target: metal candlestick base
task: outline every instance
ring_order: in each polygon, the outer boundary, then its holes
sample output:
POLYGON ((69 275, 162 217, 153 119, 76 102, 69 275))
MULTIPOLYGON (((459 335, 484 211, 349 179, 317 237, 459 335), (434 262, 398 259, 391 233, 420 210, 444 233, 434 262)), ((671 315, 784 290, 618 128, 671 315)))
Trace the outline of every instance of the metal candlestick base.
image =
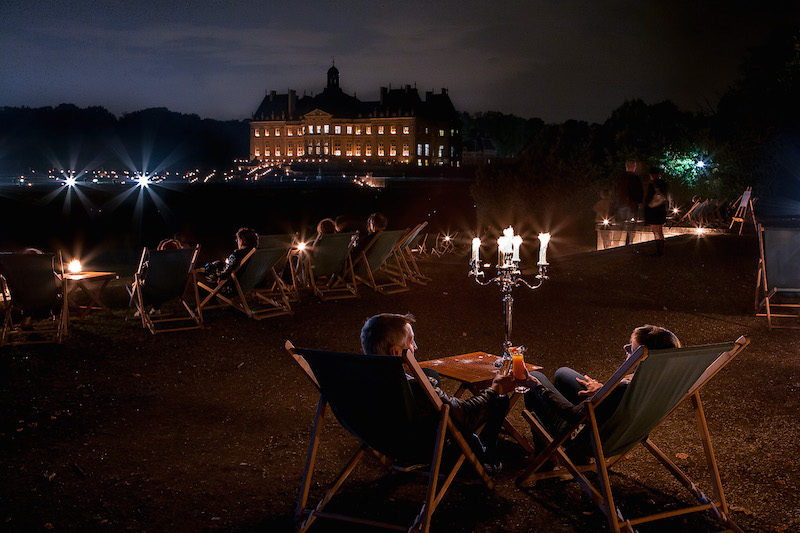
POLYGON ((538 289, 548 277, 547 272, 548 263, 538 263, 537 283, 533 284, 521 277, 521 272, 519 268, 519 260, 514 261, 508 253, 501 262, 496 266, 498 274, 493 278, 483 281, 484 275, 479 261, 472 260, 469 276, 473 276, 478 284, 484 286, 493 283, 500 285, 504 304, 505 334, 503 346, 502 358, 495 362, 495 366, 501 367, 504 360, 512 358, 508 350, 513 344, 511 340, 513 317, 513 290, 517 285, 522 285, 532 290, 538 289))

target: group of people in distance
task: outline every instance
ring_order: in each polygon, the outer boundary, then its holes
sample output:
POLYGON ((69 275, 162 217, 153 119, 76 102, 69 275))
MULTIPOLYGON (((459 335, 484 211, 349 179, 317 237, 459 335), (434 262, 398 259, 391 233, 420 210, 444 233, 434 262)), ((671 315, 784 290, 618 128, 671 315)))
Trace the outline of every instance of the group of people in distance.
MULTIPOLYGON (((454 398, 440 388, 440 377, 434 369, 422 369, 440 399, 449 406, 453 420, 465 434, 470 445, 490 475, 498 473, 503 467, 497 453, 499 432, 510 405, 508 394, 520 383, 510 374, 497 373, 490 386, 479 394, 466 399, 454 398), (480 437, 474 432, 483 425, 480 437)), ((551 434, 557 434, 579 415, 581 403, 602 387, 602 383, 591 377, 567 367, 557 369, 552 381, 540 372, 529 372, 524 384, 530 389, 525 394, 525 405, 551 434)), ((360 336, 362 349, 365 354, 400 356, 405 349, 413 355, 417 348, 413 325, 416 319, 410 314, 384 313, 370 317, 363 325, 360 336)), ((623 350, 627 358, 641 346, 654 350, 680 347, 681 343, 675 334, 666 329, 650 324, 635 328, 623 350)), ((568 452, 576 461, 587 461, 591 454, 588 432, 582 431, 573 436, 566 444, 568 452)), ((595 411, 599 423, 606 420, 613 414, 620 402, 629 381, 623 381, 595 411)), ((424 415, 436 417, 433 406, 426 402, 420 386, 412 377, 408 376, 416 408, 424 415)))
POLYGON ((376 235, 387 227, 388 219, 383 213, 376 212, 369 215, 364 228, 360 228, 348 217, 344 216, 340 216, 335 219, 327 218, 321 219, 317 225, 317 233, 315 237, 307 246, 313 247, 326 234, 348 232, 352 232, 354 235, 351 251, 351 255, 355 259, 361 251, 363 251, 376 235))
POLYGON ((616 214, 616 221, 622 223, 626 233, 626 245, 632 243, 633 229, 640 213, 640 207, 643 207, 644 223, 648 225, 653 233, 656 250, 655 255, 660 256, 664 254, 665 242, 663 227, 666 221, 670 200, 668 184, 663 178, 661 168, 653 166, 649 169, 647 186, 643 188, 641 179, 639 175, 639 162, 634 160, 627 160, 625 164, 625 172, 616 177, 613 199, 607 189, 601 190, 601 199, 593 206, 598 222, 612 220, 616 214))

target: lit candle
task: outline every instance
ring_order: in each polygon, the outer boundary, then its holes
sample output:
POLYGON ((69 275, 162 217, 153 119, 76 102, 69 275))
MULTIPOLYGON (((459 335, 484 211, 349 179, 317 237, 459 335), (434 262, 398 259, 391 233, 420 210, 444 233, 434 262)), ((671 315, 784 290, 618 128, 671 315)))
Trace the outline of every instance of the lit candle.
POLYGON ((505 265, 505 253, 507 237, 502 236, 497 239, 498 247, 498 265, 503 266, 505 265))
POLYGON ((472 240, 472 261, 478 264, 479 260, 479 253, 481 242, 480 238, 477 237, 472 240))
POLYGON ((515 235, 512 239, 512 247, 513 251, 512 260, 516 262, 520 262, 520 246, 522 242, 521 236, 515 235))
POLYGON ((547 247, 550 239, 550 233, 540 233, 538 237, 540 241, 539 258, 538 265, 547 265, 546 254, 547 247))

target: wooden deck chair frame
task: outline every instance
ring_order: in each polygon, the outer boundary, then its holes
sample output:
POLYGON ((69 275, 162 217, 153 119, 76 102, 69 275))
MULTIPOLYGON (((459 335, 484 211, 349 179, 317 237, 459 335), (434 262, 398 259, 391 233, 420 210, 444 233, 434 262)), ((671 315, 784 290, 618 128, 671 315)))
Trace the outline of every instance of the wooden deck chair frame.
MULTIPOLYGON (((547 444, 543 450, 517 479, 518 486, 541 479, 571 475, 606 516, 611 532, 633 532, 636 525, 691 513, 708 511, 722 525, 733 531, 741 533, 741 529, 731 519, 712 445, 700 396, 700 389, 749 344, 749 339, 743 336, 734 342, 651 352, 653 358, 665 354, 673 358, 697 356, 702 353, 704 369, 701 373, 684 375, 685 393, 673 388, 673 407, 653 425, 642 431, 642 426, 620 424, 620 418, 624 419, 623 405, 637 378, 635 374, 617 411, 601 426, 595 416, 595 409, 623 379, 648 357, 647 348, 639 347, 614 374, 602 388, 583 404, 582 416, 571 423, 559 434, 552 436, 532 413, 524 409, 523 415, 535 434, 547 444), (614 504, 609 469, 627 455, 639 443, 696 498, 698 504, 631 519, 626 519, 614 504), (691 403, 703 448, 713 493, 711 498, 652 441, 649 432, 687 400, 691 403), (588 431, 593 451, 594 464, 576 466, 567 454, 564 445, 580 431, 588 431), (640 441, 625 432, 632 426, 645 435, 640 441), (548 460, 558 465, 553 470, 538 472, 548 460), (585 472, 595 472, 596 486, 585 476, 585 472)), ((667 387, 671 384, 660 379, 667 387)))
POLYGON ((738 234, 741 235, 748 212, 753 223, 754 229, 757 225, 753 208, 753 204, 755 200, 752 196, 752 187, 747 187, 743 193, 733 204, 738 206, 732 217, 729 229, 730 231, 736 223, 740 223, 738 234))
POLYGON ((132 284, 130 288, 131 302, 137 310, 143 327, 147 329, 154 335, 161 333, 199 329, 203 327, 202 316, 196 311, 200 304, 197 285, 194 281, 193 274, 200 247, 198 244, 194 249, 164 250, 152 250, 144 247, 137 270, 134 274, 132 284), (146 307, 143 288, 146 283, 148 273, 152 276, 153 269, 158 268, 160 264, 156 258, 160 255, 168 256, 176 254, 187 256, 184 286, 184 291, 178 298, 178 312, 165 314, 152 315, 146 311, 146 307), (185 298, 186 291, 191 291, 193 301, 191 307, 185 298), (181 313, 182 309, 186 314, 181 313))
POLYGON ((442 233, 437 234, 435 245, 431 250, 432 254, 440 257, 447 253, 452 253, 455 249, 455 240, 459 232, 452 233, 454 234, 442 233))
POLYGON ((206 294, 199 304, 197 311, 202 318, 202 311, 207 310, 231 307, 243 313, 250 318, 258 320, 293 313, 288 298, 285 294, 277 298, 263 295, 258 292, 259 285, 276 276, 272 266, 279 260, 281 249, 265 249, 253 248, 244 257, 228 278, 221 280, 213 287, 198 275, 196 286, 206 294), (262 272, 248 272, 248 268, 255 263, 253 257, 271 256, 269 260, 265 259, 262 272), (234 286, 234 296, 226 296, 221 290, 227 285, 234 286), (243 287, 242 279, 251 279, 255 281, 248 286, 243 287), (253 306, 251 306, 248 296, 253 299, 253 306))
POLYGON ((302 272, 314 294, 324 301, 359 297, 350 251, 352 247, 354 234, 339 233, 324 235, 314 248, 300 251, 298 257, 299 270, 302 272))
POLYGON ((392 294, 410 290, 403 272, 402 259, 397 245, 406 233, 405 229, 388 231, 383 230, 378 232, 357 257, 353 259, 353 266, 355 274, 355 279, 382 294, 392 294))
MULTIPOLYGON (((760 256, 758 266, 755 299, 756 316, 762 316, 767 317, 769 330, 776 329, 800 329, 800 264, 797 259, 792 263, 786 263, 788 255, 787 250, 778 250, 779 245, 770 246, 768 250, 764 242, 769 240, 764 233, 769 233, 778 238, 785 239, 800 239, 800 228, 765 228, 762 224, 757 223, 757 232, 759 239, 760 256), (768 283, 767 266, 772 274, 768 283)), ((793 257, 798 257, 800 250, 796 249, 793 257)))
POLYGON ((686 220, 689 222, 693 222, 691 217, 694 212, 700 207, 704 200, 699 200, 694 202, 690 209, 680 217, 677 222, 674 223, 675 226, 678 226, 686 220))
POLYGON ((282 295, 286 295, 292 303, 299 301, 299 285, 297 277, 297 265, 292 262, 293 252, 298 241, 297 234, 276 234, 274 235, 259 235, 259 248, 278 248, 285 247, 287 251, 286 256, 275 264, 274 269, 276 274, 270 286, 265 290, 259 291, 262 295, 275 298, 282 298, 282 295), (285 273, 288 268, 290 283, 285 280, 285 273))
MULTIPOLYGON (((2 330, 0 337, 0 346, 53 343, 61 344, 68 331, 69 314, 68 309, 67 280, 57 274, 64 271, 61 253, 55 254, 42 254, 6 253, 0 254, 0 287, 5 309, 2 330), (52 317, 52 325, 46 319, 36 320, 32 330, 23 330, 15 320, 14 315, 21 310, 14 298, 14 285, 27 283, 21 278, 30 272, 30 266, 19 264, 20 268, 9 268, 6 261, 35 261, 40 268, 44 264, 49 264, 48 271, 52 271, 53 279, 53 294, 61 300, 56 304, 61 311, 52 317)), ((41 274, 47 278, 43 268, 41 274)))
MULTIPOLYGON (((493 483, 450 416, 450 406, 443 403, 436 393, 412 354, 405 350, 400 358, 409 374, 422 385, 426 397, 439 416, 435 436, 430 443, 430 469, 427 475, 427 488, 423 504, 411 527, 364 518, 326 512, 325 506, 336 494, 367 452, 372 452, 382 464, 391 470, 394 460, 373 448, 352 431, 339 419, 340 424, 360 441, 360 446, 346 464, 317 505, 311 509, 307 507, 317 453, 328 404, 325 388, 318 379, 307 359, 310 353, 321 353, 314 350, 296 348, 290 341, 286 341, 285 347, 320 393, 311 433, 305 466, 295 513, 295 521, 298 532, 305 532, 318 517, 395 530, 426 533, 430 531, 432 515, 450 487, 462 465, 467 462, 488 489, 493 489, 493 483), (442 456, 448 436, 460 453, 447 473, 443 472, 442 456)), ((323 355, 332 357, 341 356, 370 359, 396 356, 340 354, 330 352, 323 355)), ((407 383, 404 370, 398 364, 401 373, 397 377, 407 383)), ((336 405, 330 406, 336 414, 336 405)))
POLYGON ((417 225, 416 227, 409 231, 407 235, 398 243, 399 257, 402 263, 403 271, 408 281, 422 285, 426 285, 432 279, 428 276, 424 275, 421 271, 414 255, 415 242, 421 239, 422 231, 427 225, 427 220, 417 225))

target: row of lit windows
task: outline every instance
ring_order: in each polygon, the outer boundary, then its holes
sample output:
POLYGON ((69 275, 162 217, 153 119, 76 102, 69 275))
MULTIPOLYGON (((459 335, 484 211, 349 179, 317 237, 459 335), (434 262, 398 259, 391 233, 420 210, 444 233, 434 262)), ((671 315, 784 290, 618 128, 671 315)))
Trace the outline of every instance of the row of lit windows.
MULTIPOLYGON (((372 135, 375 129, 378 135, 385 135, 388 128, 389 134, 396 135, 400 129, 395 125, 391 125, 387 127, 383 125, 374 126, 370 125, 345 125, 347 126, 336 125, 322 124, 312 125, 299 127, 286 127, 286 136, 297 136, 317 134, 330 134, 332 128, 334 135, 341 135, 343 130, 348 135, 372 135)), ((277 137, 282 135, 283 127, 263 128, 263 136, 268 137, 272 134, 277 137)), ((402 127, 402 134, 406 135, 410 135, 410 126, 406 125, 402 127)), ((260 137, 262 134, 262 129, 254 129, 254 137, 260 137)), ((440 137, 445 137, 445 129, 439 129, 438 133, 440 137)), ((455 130, 451 129, 451 135, 455 135, 455 130)), ((425 134, 429 130, 425 127, 425 134)))

